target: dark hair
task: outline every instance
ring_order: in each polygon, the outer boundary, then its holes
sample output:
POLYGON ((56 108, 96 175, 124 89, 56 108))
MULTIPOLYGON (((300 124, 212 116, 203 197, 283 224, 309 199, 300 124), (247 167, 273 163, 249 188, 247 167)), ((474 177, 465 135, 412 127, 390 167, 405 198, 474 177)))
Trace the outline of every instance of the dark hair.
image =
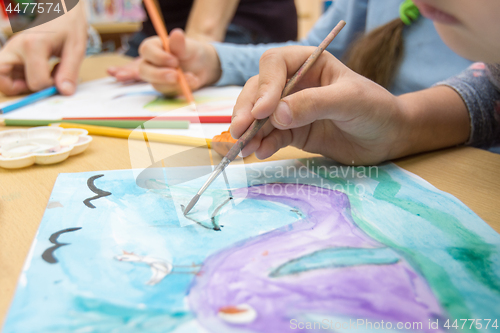
POLYGON ((398 69, 404 53, 403 32, 405 25, 401 19, 398 18, 362 36, 354 42, 347 52, 344 61, 349 68, 386 88, 389 88, 394 78, 396 70, 398 69))

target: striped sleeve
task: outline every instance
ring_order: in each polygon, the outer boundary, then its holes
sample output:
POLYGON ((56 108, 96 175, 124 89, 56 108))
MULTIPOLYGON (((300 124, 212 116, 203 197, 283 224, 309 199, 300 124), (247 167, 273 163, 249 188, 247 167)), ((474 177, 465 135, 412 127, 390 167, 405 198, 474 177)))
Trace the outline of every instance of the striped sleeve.
POLYGON ((472 146, 480 148, 488 148, 494 145, 500 144, 500 92, 493 83, 489 80, 488 70, 485 64, 481 63, 475 63, 458 75, 436 84, 448 86, 455 90, 462 98, 469 112, 471 128, 470 136, 466 144, 472 146))

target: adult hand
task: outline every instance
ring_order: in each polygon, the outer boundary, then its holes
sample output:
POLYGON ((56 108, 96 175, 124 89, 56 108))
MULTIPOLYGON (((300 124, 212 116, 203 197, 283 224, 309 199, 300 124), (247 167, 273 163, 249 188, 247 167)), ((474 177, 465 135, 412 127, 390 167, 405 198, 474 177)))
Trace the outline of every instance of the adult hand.
POLYGON ((192 90, 196 90, 203 86, 213 84, 220 78, 221 72, 219 59, 215 49, 211 44, 197 41, 185 37, 183 31, 179 29, 174 29, 171 33, 169 39, 170 53, 167 53, 164 49, 160 39, 157 37, 151 37, 147 39, 140 45, 139 52, 142 59, 139 66, 139 76, 143 80, 151 83, 155 89, 165 94, 175 94, 180 92, 178 84, 178 77, 177 68, 182 67, 187 81, 192 90))
POLYGON ((61 94, 70 95, 75 92, 78 78, 79 68, 85 54, 87 39, 87 24, 81 2, 68 13, 51 21, 22 32, 11 38, 0 52, 0 91, 7 95, 15 95, 43 89, 55 84, 61 94), (49 60, 53 56, 60 57, 60 63, 52 70, 49 60))

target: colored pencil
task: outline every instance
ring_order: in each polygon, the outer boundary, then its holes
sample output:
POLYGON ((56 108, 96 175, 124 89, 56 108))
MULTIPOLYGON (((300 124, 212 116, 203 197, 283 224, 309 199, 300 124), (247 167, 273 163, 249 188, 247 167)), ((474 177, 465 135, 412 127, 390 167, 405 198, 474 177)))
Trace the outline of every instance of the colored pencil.
POLYGON ((36 92, 18 100, 11 104, 0 109, 0 114, 5 114, 12 111, 16 110, 27 105, 32 104, 43 99, 50 97, 58 93, 56 86, 52 86, 52 87, 36 92))
MULTIPOLYGON (((186 216, 198 201, 200 197, 210 185, 238 155, 241 151, 252 139, 264 125, 268 121, 269 117, 261 119, 256 119, 232 147, 226 155, 214 170, 207 180, 196 194, 191 200, 183 212, 186 216)), ((314 64, 326 48, 343 28, 346 24, 346 21, 341 20, 314 51, 286 84, 280 97, 283 98, 290 94, 297 83, 308 71, 314 64)))
MULTIPOLYGON (((150 17, 154 27, 157 34, 160 38, 162 42, 165 51, 170 53, 169 41, 168 37, 168 33, 164 23, 153 0, 143 0, 148 13, 150 17)), ((196 108, 195 101, 186 79, 183 72, 181 68, 177 68, 178 78, 179 84, 183 94, 186 99, 195 110, 196 108)))
MULTIPOLYGON (((72 120, 64 119, 63 121, 68 123, 89 125, 104 126, 118 128, 135 128, 144 124, 146 121, 142 120, 118 120, 96 119, 78 119, 72 120)), ((147 121, 146 128, 150 129, 188 129, 190 122, 188 121, 166 121, 161 120, 157 121, 147 121)), ((4 119, 5 126, 47 126, 52 123, 62 122, 60 119, 48 120, 38 120, 16 119, 4 119)))
POLYGON ((119 120, 148 121, 188 121, 191 123, 231 123, 231 116, 162 116, 152 117, 102 117, 80 118, 63 118, 57 121, 65 120, 63 121, 82 120, 108 120, 112 121, 119 120))
POLYGON ((78 128, 87 130, 91 135, 95 135, 112 137, 136 140, 145 140, 151 142, 157 142, 182 145, 198 147, 211 147, 211 139, 200 138, 177 135, 170 135, 157 133, 153 133, 145 131, 137 131, 108 127, 79 124, 65 123, 55 123, 51 126, 58 126, 64 128, 78 128))

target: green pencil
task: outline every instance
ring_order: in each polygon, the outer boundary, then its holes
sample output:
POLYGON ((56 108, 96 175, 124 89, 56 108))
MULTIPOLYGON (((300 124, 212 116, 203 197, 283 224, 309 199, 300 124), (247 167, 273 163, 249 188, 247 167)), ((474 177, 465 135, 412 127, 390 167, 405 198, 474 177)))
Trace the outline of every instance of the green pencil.
POLYGON ((159 120, 149 121, 125 120, 94 120, 96 119, 88 120, 63 120, 59 119, 53 120, 39 120, 17 119, 3 119, 6 126, 47 126, 52 123, 58 123, 63 121, 66 123, 70 123, 101 126, 119 128, 135 128, 147 123, 145 126, 148 129, 188 129, 190 122, 188 121, 163 121, 159 120))

